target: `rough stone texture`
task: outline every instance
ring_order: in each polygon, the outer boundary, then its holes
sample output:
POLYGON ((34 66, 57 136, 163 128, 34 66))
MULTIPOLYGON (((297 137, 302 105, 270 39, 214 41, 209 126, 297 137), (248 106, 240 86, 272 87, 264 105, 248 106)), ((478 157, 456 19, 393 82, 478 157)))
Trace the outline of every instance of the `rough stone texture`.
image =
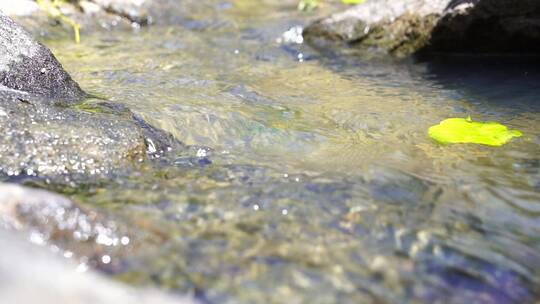
POLYGON ((0 86, 0 171, 0 179, 16 181, 28 180, 44 180, 48 183, 73 187, 96 182, 129 172, 134 169, 134 164, 146 159, 160 158, 173 149, 176 154, 187 148, 170 134, 151 126, 123 105, 106 102, 84 103, 69 107, 55 104, 48 99, 37 95, 15 90, 0 86))
POLYGON ((60 64, 46 47, 34 41, 30 35, 6 16, 0 14, 0 135, 0 179, 18 181, 26 179, 41 180, 58 185, 78 186, 79 182, 86 184, 116 175, 133 169, 133 164, 149 158, 159 158, 174 147, 176 151, 186 148, 169 134, 153 127, 122 105, 106 102, 83 103, 81 98, 87 96, 63 69, 60 64))
POLYGON ((86 95, 80 88, 76 82, 71 79, 51 52, 45 47, 36 41, 23 29, 0 11, 0 84, 9 88, 24 91, 46 97, 68 101, 75 101, 80 99, 86 95))
POLYGON ((0 175, 11 179, 22 176, 46 178, 56 183, 71 183, 78 180, 91 181, 92 177, 99 178, 108 176, 122 168, 128 169, 135 161, 146 158, 146 149, 144 133, 130 117, 106 113, 95 113, 52 105, 28 93, 0 90, 0 169, 0 175))
POLYGON ((304 36, 308 42, 321 48, 339 42, 348 44, 361 49, 393 54, 399 57, 422 51, 477 52, 540 52, 540 1, 534 0, 513 1, 509 0, 368 0, 367 2, 313 23, 305 29, 304 36))
POLYGON ((81 273, 77 272, 77 266, 69 261, 53 254, 45 248, 27 243, 23 240, 22 236, 0 229, 0 247, 2 251, 0 258, 0 296, 2 303, 29 303, 52 304, 66 303, 75 304, 114 304, 121 303, 144 304, 180 304, 197 303, 192 298, 186 297, 167 295, 159 291, 139 288, 135 289, 110 280, 92 271, 81 273))

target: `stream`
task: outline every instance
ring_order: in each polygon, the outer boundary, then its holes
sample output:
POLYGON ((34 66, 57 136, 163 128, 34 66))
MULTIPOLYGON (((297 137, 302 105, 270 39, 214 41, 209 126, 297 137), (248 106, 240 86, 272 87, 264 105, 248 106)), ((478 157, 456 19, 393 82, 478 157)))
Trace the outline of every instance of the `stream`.
POLYGON ((126 250, 110 256, 99 268, 115 279, 138 286, 153 286, 176 293, 192 293, 203 303, 533 303, 540 298, 540 67, 538 58, 450 55, 400 60, 385 58, 366 59, 332 51, 317 51, 304 44, 298 30, 307 22, 294 6, 240 1, 235 5, 217 1, 202 1, 201 8, 176 26, 156 26, 125 31, 100 31, 84 34, 80 45, 66 39, 45 41, 77 82, 88 92, 124 105, 187 145, 199 147, 195 157, 178 154, 163 160, 157 167, 146 168, 71 197, 130 226, 134 237, 126 250), (441 146, 428 137, 427 128, 447 118, 469 116, 478 121, 498 121, 525 134, 500 147, 465 144, 441 146))

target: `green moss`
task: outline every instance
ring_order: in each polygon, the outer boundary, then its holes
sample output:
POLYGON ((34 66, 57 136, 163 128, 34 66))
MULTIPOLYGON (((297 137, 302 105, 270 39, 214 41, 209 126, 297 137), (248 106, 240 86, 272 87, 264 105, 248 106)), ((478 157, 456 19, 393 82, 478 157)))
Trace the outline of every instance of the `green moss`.
POLYGON ((110 114, 114 114, 111 110, 104 107, 97 103, 93 102, 89 101, 91 102, 84 102, 73 106, 73 108, 82 111, 97 114, 105 114, 103 113, 110 114))

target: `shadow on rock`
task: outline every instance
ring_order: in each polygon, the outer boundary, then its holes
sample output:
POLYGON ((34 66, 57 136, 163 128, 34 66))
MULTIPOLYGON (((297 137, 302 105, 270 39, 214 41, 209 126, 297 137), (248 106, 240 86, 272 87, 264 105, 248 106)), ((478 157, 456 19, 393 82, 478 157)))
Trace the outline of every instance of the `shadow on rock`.
POLYGON ((445 11, 451 13, 446 13, 437 23, 432 31, 430 41, 418 52, 455 52, 478 53, 540 53, 540 6, 540 2, 533 0, 512 1, 504 0, 453 0, 448 5, 445 11))
POLYGON ((446 0, 442 1, 432 0, 369 0, 364 3, 317 21, 305 28, 304 36, 309 43, 319 48, 340 47, 346 46, 372 53, 390 54, 397 57, 403 57, 420 52, 455 52, 478 53, 540 53, 540 2, 533 0, 520 1, 500 0, 446 0))

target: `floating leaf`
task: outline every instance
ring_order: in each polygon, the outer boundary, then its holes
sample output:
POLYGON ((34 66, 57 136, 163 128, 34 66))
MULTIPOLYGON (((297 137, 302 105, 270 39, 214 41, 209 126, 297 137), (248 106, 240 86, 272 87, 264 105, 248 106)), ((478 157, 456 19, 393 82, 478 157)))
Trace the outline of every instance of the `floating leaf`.
POLYGON ((367 0, 341 0, 341 2, 345 4, 349 4, 353 5, 356 4, 360 4, 366 1, 367 0))
POLYGON ((468 117, 467 119, 461 118, 452 118, 446 119, 436 125, 429 128, 429 136, 438 142, 443 144, 456 143, 473 143, 494 146, 500 146, 508 142, 514 137, 522 137, 522 132, 515 130, 510 130, 505 126, 496 122, 477 122, 468 117))

